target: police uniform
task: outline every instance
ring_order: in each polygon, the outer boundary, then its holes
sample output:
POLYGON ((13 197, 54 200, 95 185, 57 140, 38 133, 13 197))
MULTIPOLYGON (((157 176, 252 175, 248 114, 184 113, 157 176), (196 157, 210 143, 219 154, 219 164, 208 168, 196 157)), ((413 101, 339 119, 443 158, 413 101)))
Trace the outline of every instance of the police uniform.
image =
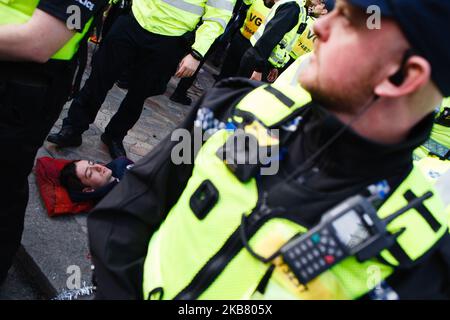
POLYGON ((303 31, 297 38, 293 47, 289 55, 291 57, 286 64, 279 70, 280 76, 299 58, 306 55, 314 50, 314 44, 317 38, 313 30, 313 26, 316 20, 317 19, 311 16, 308 16, 308 19, 306 23, 306 27, 303 31))
MULTIPOLYGON (((179 140, 168 138, 132 169, 118 187, 96 207, 88 219, 91 252, 96 269, 99 293, 103 297, 162 299, 390 299, 449 299, 450 259, 449 218, 443 193, 437 187, 440 182, 432 183, 412 158, 413 151, 427 140, 434 124, 434 114, 427 115, 411 129, 406 139, 399 143, 381 144, 359 135, 317 102, 301 86, 276 83, 271 85, 240 79, 231 79, 220 83, 205 95, 181 127, 198 136, 198 130, 207 131, 207 139, 190 163, 175 164, 172 157, 180 149, 179 140), (386 229, 391 241, 373 251, 364 260, 352 254, 342 256, 342 252, 309 250, 316 243, 331 243, 327 235, 321 234, 299 251, 295 265, 287 265, 291 255, 272 255, 320 223, 324 213, 354 196, 381 185, 386 187, 382 199, 376 206, 375 215, 380 219, 391 218, 386 229), (259 174, 262 169, 249 163, 239 166, 222 156, 248 150, 228 148, 226 142, 238 134, 238 128, 258 141, 257 147, 277 147, 280 152, 273 154, 265 164, 278 164, 278 170, 270 175, 259 174), (334 265, 304 283, 299 281, 304 272, 312 275, 324 263, 334 265), (427 198, 413 206, 398 211, 425 194, 427 198), (269 129, 279 129, 279 134, 271 135, 269 129), (332 263, 337 256, 343 257, 336 265, 332 263)), ((434 0, 431 6, 423 6, 424 2, 378 0, 382 13, 396 18, 404 31, 418 30, 407 35, 416 50, 436 44, 431 40, 423 44, 417 24, 437 35, 443 34, 450 7, 446 2, 434 0), (407 19, 420 12, 424 19, 419 22, 407 19)), ((438 59, 444 53, 450 54, 450 48, 441 42, 436 50, 426 51, 426 58, 435 69, 432 79, 443 94, 450 95, 450 83, 445 76, 450 66, 447 60, 438 59)), ((349 0, 363 10, 375 0, 349 0)), ((254 157, 249 149, 245 159, 254 157)))
POLYGON ((277 55, 282 56, 283 63, 285 57, 286 51, 285 47, 292 44, 292 36, 295 35, 299 25, 305 21, 307 17, 303 3, 291 0, 285 1, 279 1, 270 9, 266 7, 263 0, 255 0, 248 10, 246 18, 243 25, 240 30, 233 39, 222 67, 221 73, 219 79, 237 75, 244 77, 250 77, 254 71, 261 72, 266 74, 269 70, 269 63, 275 67, 279 64, 277 55))
POLYGON ((314 43, 317 37, 314 33, 313 28, 316 18, 309 16, 307 22, 307 27, 303 32, 298 38, 290 53, 291 58, 295 60, 301 56, 310 52, 314 50, 314 43))
MULTIPOLYGON (((294 25, 289 31, 285 33, 280 41, 276 43, 269 55, 268 61, 272 67, 279 69, 283 67, 289 60, 289 55, 292 50, 295 43, 300 34, 302 34, 306 26, 308 16, 304 4, 304 0, 299 0, 297 3, 300 8, 299 16, 294 25)), ((255 48, 257 43, 260 42, 270 22, 274 18, 279 7, 290 1, 287 0, 281 0, 275 3, 275 4, 269 13, 266 20, 250 38, 251 45, 255 48)))
POLYGON ((175 71, 180 60, 190 51, 197 57, 205 55, 213 41, 223 32, 232 14, 235 0, 201 0, 189 1, 179 0, 175 1, 167 0, 134 0, 132 6, 132 13, 126 16, 122 16, 115 22, 94 58, 92 73, 83 88, 70 107, 68 117, 64 119, 63 127, 70 127, 78 135, 85 131, 93 121, 107 94, 115 82, 127 68, 131 68, 129 74, 129 89, 118 110, 105 129, 105 134, 110 138, 121 142, 128 132, 139 119, 145 99, 150 96, 161 94, 165 91, 168 82, 175 71), (195 32, 195 41, 193 31, 201 19, 203 23, 195 32))
POLYGON ((65 0, 56 2, 45 0, 17 0, 13 1, 0 1, 0 25, 25 23, 29 20, 37 8, 51 15, 64 22, 69 18, 68 7, 76 4, 80 10, 81 29, 45 64, 21 62, 0 62, 0 147, 3 153, 0 162, 0 166, 3 170, 0 197, 1 208, 0 214, 0 279, 5 276, 20 243, 23 228, 24 214, 28 199, 28 183, 27 178, 32 168, 37 151, 59 115, 72 89, 72 82, 76 66, 76 55, 81 42, 84 38, 92 22, 93 17, 106 1, 91 1, 85 6, 74 0, 65 0))

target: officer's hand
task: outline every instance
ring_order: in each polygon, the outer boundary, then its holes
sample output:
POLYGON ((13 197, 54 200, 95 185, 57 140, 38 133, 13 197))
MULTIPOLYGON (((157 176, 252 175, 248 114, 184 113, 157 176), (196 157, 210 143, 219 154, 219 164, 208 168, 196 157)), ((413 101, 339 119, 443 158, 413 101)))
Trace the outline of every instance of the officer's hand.
POLYGON ((175 76, 179 78, 190 77, 194 74, 198 67, 199 67, 200 61, 196 59, 190 54, 189 54, 183 58, 179 65, 178 70, 175 75, 175 76))
POLYGON ((252 80, 261 81, 262 79, 262 74, 261 72, 257 72, 255 70, 250 78, 250 80, 252 80))
POLYGON ((275 81, 278 77, 278 69, 274 68, 272 69, 271 69, 267 77, 267 81, 271 83, 275 81))

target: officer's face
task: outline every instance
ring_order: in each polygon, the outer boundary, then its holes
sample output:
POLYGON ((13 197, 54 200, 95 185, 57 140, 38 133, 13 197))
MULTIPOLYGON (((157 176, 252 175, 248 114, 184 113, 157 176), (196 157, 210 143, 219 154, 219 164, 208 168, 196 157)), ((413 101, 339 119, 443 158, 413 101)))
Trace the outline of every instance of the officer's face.
POLYGON ((319 17, 328 13, 328 12, 323 1, 324 0, 312 0, 306 3, 309 9, 310 13, 310 15, 312 15, 315 17, 319 17))
POLYGON ((381 23, 381 29, 368 28, 368 16, 364 11, 350 5, 345 0, 337 0, 335 10, 317 20, 314 26, 314 31, 317 36, 314 53, 308 66, 300 75, 299 80, 302 86, 310 92, 315 99, 321 102, 329 109, 339 116, 341 114, 354 115, 373 98, 376 85, 393 73, 398 66, 398 62, 408 45, 397 25, 392 21, 382 18, 381 23))
POLYGON ((76 165, 76 172, 77 176, 83 184, 88 187, 93 189, 97 189, 104 186, 110 182, 112 177, 112 171, 108 168, 100 164, 93 163, 93 162, 85 160, 81 160, 76 162, 75 167, 76 165))

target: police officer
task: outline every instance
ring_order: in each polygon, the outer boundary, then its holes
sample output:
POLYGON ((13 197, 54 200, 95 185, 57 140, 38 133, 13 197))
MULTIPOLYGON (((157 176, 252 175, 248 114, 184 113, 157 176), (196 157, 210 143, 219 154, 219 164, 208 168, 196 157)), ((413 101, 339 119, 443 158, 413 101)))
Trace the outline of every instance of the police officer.
POLYGON ((32 168, 34 159, 38 150, 57 118, 72 89, 72 82, 76 66, 77 50, 85 37, 94 17, 106 1, 98 0, 86 1, 64 0, 56 2, 47 0, 0 1, 0 147, 2 154, 0 165, 3 169, 0 199, 0 283, 4 280, 21 240, 25 210, 28 199, 28 183, 27 178, 32 168))
POLYGON ((115 190, 97 206, 88 219, 91 251, 97 274, 99 294, 104 297, 164 299, 247 299, 251 298, 342 299, 449 298, 450 245, 448 231, 448 217, 441 194, 412 162, 413 151, 429 137, 434 119, 433 110, 450 91, 450 45, 434 39, 444 37, 450 11, 450 3, 438 0, 338 0, 334 11, 318 20, 314 27, 318 48, 303 66, 299 79, 301 86, 269 85, 242 79, 232 79, 220 83, 206 95, 181 127, 193 131, 202 129, 208 131, 207 139, 195 157, 195 164, 174 162, 172 156, 180 150, 179 140, 166 140, 134 167, 115 190), (250 147, 228 148, 226 143, 242 134, 257 140, 257 150, 273 147, 281 152, 270 154, 259 168, 254 162, 235 163, 233 150, 249 159, 255 156, 250 147), (334 220, 332 232, 317 234, 302 246, 287 247, 308 230, 319 225, 325 213, 335 207, 332 217, 345 210, 345 220, 334 220), (375 4, 382 10, 381 29, 367 29, 367 7, 375 4), (367 228, 373 221, 371 217, 391 219, 373 239, 367 228), (366 208, 349 206, 349 199, 366 199, 371 194, 377 199, 366 208), (278 170, 263 174, 268 165, 278 165, 278 170), (279 255, 281 247, 290 255, 279 255))
POLYGON ((237 75, 250 78, 255 71, 261 73, 268 71, 268 60, 274 50, 277 46, 289 32, 296 33, 295 27, 301 23, 306 21, 307 15, 302 3, 295 1, 286 1, 256 0, 244 2, 251 5, 248 10, 246 18, 240 30, 234 37, 230 45, 219 76, 218 80, 237 75), (264 29, 257 33, 260 28, 264 29), (270 18, 267 20, 269 14, 271 14, 270 18))
POLYGON ((91 75, 69 109, 68 117, 64 119, 61 131, 48 137, 48 141, 52 142, 61 147, 78 146, 82 143, 82 134, 94 120, 108 92, 123 71, 130 67, 128 91, 118 110, 109 123, 101 137, 102 141, 107 145, 111 156, 115 158, 126 154, 122 141, 128 132, 139 119, 146 97, 164 93, 171 76, 176 72, 176 77, 189 77, 194 73, 203 57, 215 39, 223 32, 232 13, 235 0, 201 0, 189 1, 179 0, 175 1, 165 0, 134 0, 132 4, 132 14, 118 18, 95 56, 91 75), (197 29, 194 36, 193 31, 201 19, 203 24, 197 29))
POLYGON ((295 61, 300 57, 310 52, 314 49, 314 43, 317 38, 313 31, 313 26, 315 22, 316 18, 326 14, 333 9, 334 0, 330 1, 326 1, 314 0, 309 8, 309 13, 308 18, 306 22, 306 28, 302 32, 297 38, 295 42, 289 55, 290 58, 286 64, 280 69, 275 68, 271 70, 272 77, 269 82, 272 82, 289 67, 295 61))

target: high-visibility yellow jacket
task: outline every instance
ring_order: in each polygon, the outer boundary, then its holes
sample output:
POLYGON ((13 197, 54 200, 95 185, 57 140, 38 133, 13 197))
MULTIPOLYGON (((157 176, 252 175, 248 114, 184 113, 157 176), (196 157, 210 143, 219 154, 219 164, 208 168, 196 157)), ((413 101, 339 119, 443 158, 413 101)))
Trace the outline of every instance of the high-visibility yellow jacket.
POLYGON ((313 26, 316 19, 313 17, 309 16, 307 22, 307 27, 303 32, 297 39, 290 53, 291 58, 296 59, 301 56, 310 52, 314 49, 314 43, 317 38, 313 31, 313 26))
MULTIPOLYGON (((39 0, 0 0, 0 25, 13 24, 22 24, 27 22, 32 16, 39 3, 39 0)), ((93 19, 91 18, 80 33, 76 33, 58 52, 53 55, 52 59, 59 60, 71 60, 78 50, 80 42, 89 29, 93 19)))
POLYGON ((231 17, 236 0, 133 0, 132 11, 136 19, 141 26, 148 31, 157 34, 169 36, 180 36, 195 29, 199 22, 203 22, 196 32, 195 42, 192 46, 193 49, 204 56, 215 39, 223 33, 231 17))
POLYGON ((277 68, 281 68, 290 60, 289 54, 292 50, 293 46, 299 35, 300 26, 306 23, 308 15, 304 6, 304 0, 281 0, 277 1, 270 11, 265 21, 257 30, 250 40, 253 46, 260 39, 264 32, 266 26, 275 15, 278 7, 286 3, 287 2, 294 1, 298 3, 300 7, 300 13, 298 21, 295 27, 285 34, 281 41, 277 45, 273 50, 269 58, 271 65, 277 68))
MULTIPOLYGON (((247 39, 251 40, 250 39, 255 33, 261 25, 265 20, 267 16, 270 11, 270 8, 266 7, 263 0, 257 0, 253 1, 247 12, 246 18, 240 30, 241 34, 247 39)), ((248 0, 243 2, 249 4, 248 0)))

